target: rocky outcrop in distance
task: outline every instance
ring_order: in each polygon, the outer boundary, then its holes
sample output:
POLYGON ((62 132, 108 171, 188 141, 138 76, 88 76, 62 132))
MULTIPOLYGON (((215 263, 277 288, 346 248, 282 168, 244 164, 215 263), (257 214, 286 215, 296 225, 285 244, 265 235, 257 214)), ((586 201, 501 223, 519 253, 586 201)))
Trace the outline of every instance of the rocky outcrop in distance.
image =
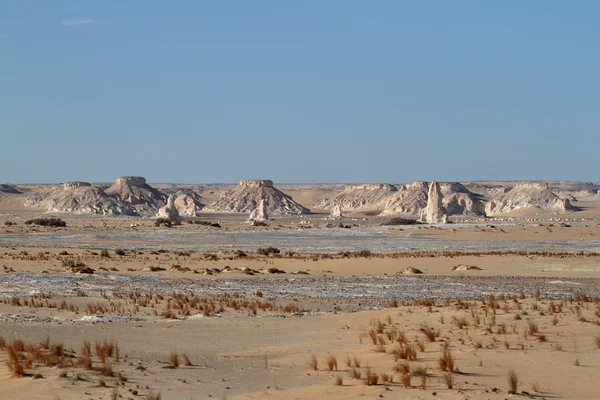
POLYGON ((162 207, 166 205, 167 196, 163 193, 147 184, 146 179, 142 177, 125 176, 117 178, 116 183, 106 189, 106 193, 117 198, 122 202, 129 204, 135 211, 139 215, 154 215, 162 207))
POLYGON ((49 212, 80 214, 121 215, 135 215, 135 211, 127 204, 125 204, 118 199, 108 194, 103 190, 86 182, 68 182, 56 187, 48 193, 42 194, 34 194, 26 199, 24 205, 27 207, 35 207, 42 208, 49 212))
POLYGON ((21 194, 22 192, 16 187, 12 185, 6 184, 0 184, 0 195, 4 195, 21 194))
POLYGON ((219 213, 250 213, 259 206, 260 201, 266 202, 266 212, 270 215, 288 215, 309 214, 310 210, 297 203, 288 195, 275 188, 272 181, 268 180, 241 180, 236 188, 223 194, 220 199, 210 206, 205 208, 203 211, 219 213))
POLYGON ((397 191, 396 186, 389 184, 362 184, 358 185, 347 185, 343 192, 330 199, 325 199, 320 203, 318 207, 324 209, 331 209, 335 206, 339 206, 343 210, 354 212, 359 211, 367 211, 376 209, 381 201, 397 191))
POLYGON ((445 224, 448 220, 448 212, 443 204, 443 197, 439 182, 433 181, 429 185, 427 206, 420 213, 420 221, 431 224, 445 224))
POLYGON ((486 212, 490 215, 494 215, 530 208, 559 213, 563 213, 578 210, 578 208, 573 206, 569 199, 562 199, 550 190, 547 183, 543 182, 527 182, 517 184, 516 186, 502 195, 491 199, 486 205, 486 212))

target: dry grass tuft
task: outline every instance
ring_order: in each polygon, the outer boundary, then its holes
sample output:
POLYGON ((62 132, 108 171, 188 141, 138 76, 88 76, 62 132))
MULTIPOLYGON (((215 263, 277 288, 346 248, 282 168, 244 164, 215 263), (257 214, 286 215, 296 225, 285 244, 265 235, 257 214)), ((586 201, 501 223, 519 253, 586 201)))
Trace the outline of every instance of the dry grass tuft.
POLYGON ((179 358, 179 356, 177 352, 171 352, 171 353, 169 356, 169 360, 168 362, 170 367, 173 368, 179 368, 180 363, 179 358))
POLYGON ((408 388, 411 386, 411 382, 412 374, 408 373, 406 374, 402 374, 400 379, 402 384, 404 388, 408 388))
POLYGON ((317 355, 311 354, 310 359, 309 357, 308 365, 313 371, 317 371, 318 369, 318 360, 316 356, 317 355))
POLYGON ((600 349, 600 335, 598 336, 596 336, 594 340, 595 342, 596 348, 599 349, 600 349))
POLYGON ((446 371, 451 373, 454 372, 455 368, 455 360, 453 356, 448 348, 445 348, 441 356, 438 361, 439 367, 441 371, 446 371))
POLYGON ((448 389, 453 389, 454 381, 454 377, 452 373, 449 372, 443 375, 443 379, 445 384, 448 389))
POLYGON ((328 371, 337 371, 338 369, 338 365, 336 357, 332 355, 329 355, 326 361, 328 371))
POLYGON ((193 363, 192 365, 191 361, 187 355, 188 354, 183 354, 182 357, 183 361, 183 365, 186 366, 193 366, 193 363))
POLYGON ((379 376, 377 374, 373 373, 370 367, 366 367, 365 374, 363 378, 363 384, 369 386, 376 386, 379 380, 379 376))
POLYGON ((515 370, 511 369, 508 372, 507 376, 508 386, 509 386, 508 393, 511 394, 516 394, 518 390, 519 382, 518 376, 515 370))
POLYGON ((337 386, 342 386, 343 384, 343 377, 341 376, 336 376, 335 381, 334 379, 334 384, 337 386))

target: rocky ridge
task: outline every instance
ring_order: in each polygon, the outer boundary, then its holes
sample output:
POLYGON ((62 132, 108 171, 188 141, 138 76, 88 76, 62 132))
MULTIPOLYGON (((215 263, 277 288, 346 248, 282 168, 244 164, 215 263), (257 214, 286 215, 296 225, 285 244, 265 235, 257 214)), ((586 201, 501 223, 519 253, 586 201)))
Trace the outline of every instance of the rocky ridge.
POLYGON ((509 191, 497 197, 491 199, 486 205, 486 213, 489 215, 499 214, 529 208, 533 208, 545 211, 560 213, 579 210, 571 204, 569 199, 562 199, 550 190, 547 183, 541 182, 528 182, 518 184, 509 191))
POLYGON ((35 194, 26 198, 24 205, 27 207, 36 207, 43 208, 48 212, 83 214, 116 215, 134 215, 135 211, 127 204, 125 204, 118 199, 108 194, 103 190, 86 182, 68 182, 57 186, 48 193, 42 194, 35 194))

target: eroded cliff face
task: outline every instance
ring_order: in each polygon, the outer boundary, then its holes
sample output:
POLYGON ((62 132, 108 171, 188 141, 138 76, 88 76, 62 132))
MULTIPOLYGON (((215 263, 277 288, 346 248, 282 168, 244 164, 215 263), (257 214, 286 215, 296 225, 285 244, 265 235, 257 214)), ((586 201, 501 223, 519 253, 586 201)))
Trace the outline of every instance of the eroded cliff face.
POLYGON ((488 215, 494 215, 527 208, 533 208, 545 211, 560 213, 578 210, 571 203, 569 199, 562 199, 550 190, 547 183, 541 182, 526 182, 517 184, 514 188, 503 194, 493 198, 486 204, 486 211, 488 215))
POLYGON ((367 211, 376 209, 383 199, 387 197, 398 190, 395 186, 388 184, 363 184, 361 185, 347 185, 343 192, 330 199, 325 199, 319 204, 319 208, 327 209, 331 209, 335 206, 339 206, 344 211, 348 212, 363 211, 367 211))

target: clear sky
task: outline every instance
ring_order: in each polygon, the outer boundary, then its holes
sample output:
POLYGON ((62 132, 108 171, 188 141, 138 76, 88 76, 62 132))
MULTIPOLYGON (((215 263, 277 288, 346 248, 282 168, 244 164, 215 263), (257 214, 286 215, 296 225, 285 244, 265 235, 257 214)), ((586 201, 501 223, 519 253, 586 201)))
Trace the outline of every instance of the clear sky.
POLYGON ((151 182, 234 182, 240 179, 265 178, 287 183, 334 182, 407 182, 417 180, 454 180, 523 179, 600 181, 600 0, 418 1, 383 0, 279 1, 60 1, 0 0, 0 183, 48 183, 74 180, 113 181, 118 175, 143 175, 151 182))

